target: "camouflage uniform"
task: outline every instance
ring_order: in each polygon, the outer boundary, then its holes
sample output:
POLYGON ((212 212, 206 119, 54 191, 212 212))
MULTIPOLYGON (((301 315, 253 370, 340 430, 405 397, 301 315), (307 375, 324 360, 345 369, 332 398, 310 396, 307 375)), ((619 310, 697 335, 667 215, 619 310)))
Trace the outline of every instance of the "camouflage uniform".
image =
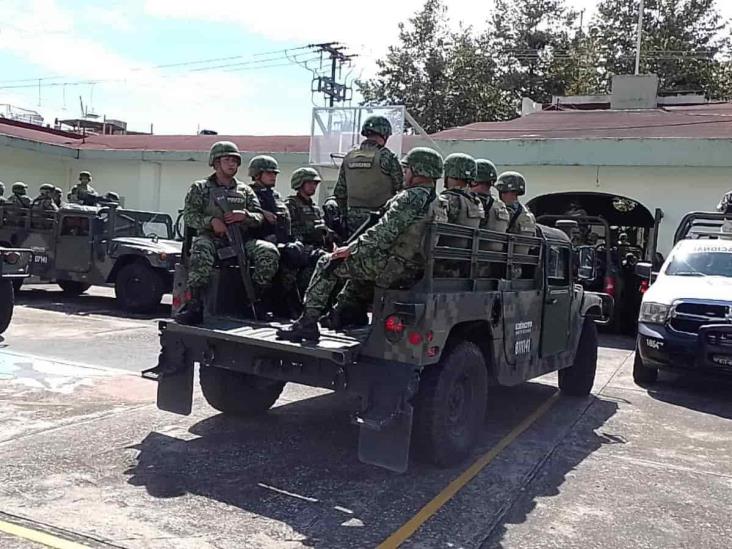
POLYGON ((446 204, 435 195, 434 182, 442 171, 442 160, 438 153, 430 149, 418 148, 409 152, 404 161, 416 174, 432 180, 416 184, 401 191, 385 205, 386 211, 377 223, 362 234, 348 246, 351 255, 332 266, 330 253, 319 260, 305 296, 304 305, 305 311, 292 328, 278 331, 278 337, 295 340, 304 338, 316 340, 319 336, 316 319, 328 305, 333 291, 339 280, 346 280, 346 284, 337 297, 337 309, 362 306, 364 295, 374 286, 381 288, 392 288, 412 282, 420 275, 425 263, 423 239, 428 222, 446 220, 446 204))
MULTIPOLYGON (((197 230, 198 234, 191 247, 190 260, 190 268, 188 274, 188 288, 202 288, 208 284, 217 254, 217 248, 228 245, 226 237, 220 238, 212 231, 211 222, 214 217, 223 219, 223 213, 212 197, 212 191, 219 187, 213 174, 204 180, 196 181, 190 188, 186 197, 183 216, 187 226, 197 230)), ((261 290, 268 288, 278 269, 279 255, 275 245, 269 242, 250 238, 245 241, 245 250, 254 267, 251 274, 252 282, 261 290)), ((247 211, 249 217, 239 224, 242 230, 256 229, 263 223, 263 217, 257 197, 249 185, 235 179, 234 185, 226 189, 226 195, 233 208, 247 211)))
POLYGON ((43 184, 40 188, 40 195, 34 199, 31 205, 32 209, 47 211, 57 211, 58 208, 54 202, 52 193, 54 189, 54 185, 43 184))
MULTIPOLYGON (((533 215, 526 206, 516 200, 512 203, 506 203, 510 216, 509 224, 507 230, 508 233, 527 236, 536 236, 536 221, 533 215)), ((500 193, 514 192, 519 196, 525 195, 525 179, 519 172, 504 172, 499 176, 495 186, 500 193)), ((516 245, 513 250, 519 254, 528 254, 530 246, 526 245, 516 245)))
POLYGON ((291 241, 291 224, 290 213, 278 192, 272 188, 263 185, 255 181, 250 184, 252 189, 255 193, 259 202, 261 209, 272 213, 277 216, 277 220, 275 224, 271 224, 264 220, 258 228, 252 230, 250 236, 271 242, 274 244, 281 243, 285 243, 291 241))
MULTIPOLYGON (((441 194, 447 203, 447 219, 449 223, 478 229, 485 216, 483 206, 479 199, 466 188, 475 180, 477 172, 476 161, 468 155, 460 153, 453 153, 446 158, 444 164, 445 182, 451 184, 456 183, 462 185, 444 189, 441 194)), ((443 237, 441 241, 442 245, 464 248, 470 246, 470 239, 458 237, 443 237)), ((450 263, 445 261, 437 270, 443 275, 454 273, 454 269, 460 266, 461 262, 450 263)))
POLYGON ((55 187, 53 193, 53 199, 54 203, 59 209, 63 207, 64 204, 63 199, 63 192, 61 188, 57 187, 55 187))
POLYGON ((26 195, 27 191, 27 185, 21 182, 15 182, 12 187, 12 193, 10 197, 8 197, 7 202, 8 205, 13 205, 17 207, 26 208, 31 208, 31 202, 30 198, 26 195))
POLYGON ((79 182, 73 186, 68 196, 69 202, 76 203, 89 206, 93 206, 97 204, 98 194, 90 183, 92 179, 90 172, 86 171, 82 171, 79 175, 79 182), (83 181, 82 178, 87 178, 89 181, 83 181))
POLYGON ((391 134, 391 125, 385 117, 373 116, 365 121, 361 132, 366 138, 357 149, 351 151, 346 155, 340 168, 338 177, 334 190, 334 194, 341 212, 346 212, 346 221, 347 233, 351 234, 369 219, 369 212, 381 209, 387 201, 403 188, 403 174, 399 160, 391 150, 381 145, 371 138, 372 134, 380 135, 386 140, 391 134))
MULTIPOLYGON (((481 228, 499 232, 506 232, 509 222, 510 216, 505 204, 499 199, 493 197, 490 191, 480 191, 474 190, 474 193, 483 205, 485 216, 480 225, 481 228)), ((477 168, 474 186, 482 185, 490 187, 496 182, 498 174, 494 164, 490 161, 485 159, 477 159, 476 164, 477 168)))

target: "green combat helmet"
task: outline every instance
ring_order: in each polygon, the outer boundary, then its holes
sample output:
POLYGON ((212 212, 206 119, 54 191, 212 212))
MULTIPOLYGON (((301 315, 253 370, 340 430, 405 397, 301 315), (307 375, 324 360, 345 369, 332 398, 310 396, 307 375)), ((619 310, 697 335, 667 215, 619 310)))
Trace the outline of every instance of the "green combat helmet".
POLYGON ((417 147, 412 149, 405 155, 401 161, 402 166, 411 168, 413 174, 436 180, 442 177, 443 173, 443 160, 441 155, 436 151, 430 148, 424 147, 417 147))
POLYGON ((475 183, 487 183, 491 185, 495 184, 498 175, 496 167, 490 160, 484 159, 476 159, 477 172, 476 174, 475 183))
POLYGON ((228 141, 220 141, 213 144, 210 150, 208 164, 212 168, 215 160, 227 156, 233 156, 239 159, 239 163, 241 164, 241 155, 235 143, 228 141))
POLYGON ((520 196, 525 194, 526 183, 523 175, 517 172, 511 171, 500 173, 495 184, 495 188, 501 193, 506 192, 514 192, 520 196))
POLYGON ((105 198, 110 201, 117 202, 121 201, 120 200, 118 193, 110 191, 106 193, 105 198))
POLYGON ((55 187, 56 186, 46 183, 42 184, 39 188, 39 192, 42 194, 48 194, 53 191, 54 191, 55 187))
POLYGON ((369 133, 374 133, 381 136, 385 139, 388 139, 392 134, 392 125, 386 117, 378 115, 374 115, 367 118, 362 125, 361 135, 367 137, 369 133))
POLYGON ((92 176, 90 172, 88 171, 81 171, 79 174, 79 178, 80 182, 85 176, 90 181, 92 180, 92 176))
POLYGON ((25 183, 21 182, 17 182, 13 184, 11 189, 13 194, 18 195, 26 195, 27 193, 27 186, 25 183))
POLYGON ((294 171, 291 176, 290 185, 293 190, 297 190, 301 188, 304 183, 309 181, 320 182, 322 180, 318 172, 313 168, 307 167, 303 167, 294 171))
POLYGON ((444 173, 445 177, 450 177, 461 180, 472 181, 476 179, 477 167, 475 159, 469 155, 462 153, 453 153, 444 159, 444 173))
POLYGON ((254 178, 258 177, 262 172, 270 172, 279 173, 279 169, 277 160, 271 156, 263 155, 259 155, 252 158, 248 166, 248 173, 249 177, 254 178))

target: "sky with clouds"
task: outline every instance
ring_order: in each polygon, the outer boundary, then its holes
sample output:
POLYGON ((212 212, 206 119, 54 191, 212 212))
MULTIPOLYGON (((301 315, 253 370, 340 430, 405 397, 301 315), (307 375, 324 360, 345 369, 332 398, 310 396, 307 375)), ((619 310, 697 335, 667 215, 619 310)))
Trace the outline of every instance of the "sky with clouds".
MULTIPOLYGON (((155 133, 192 133, 205 128, 233 134, 309 134, 312 106, 323 106, 322 97, 311 95, 312 70, 321 64, 305 45, 336 40, 348 45, 351 52, 360 54, 346 76, 356 78, 372 71, 374 61, 397 36, 399 24, 420 8, 424 0, 370 0, 367 9, 334 10, 338 3, 325 0, 269 0, 265 2, 178 0, 0 0, 0 103, 38 110, 50 123, 55 118, 77 117, 80 113, 80 96, 88 110, 110 118, 126 120, 131 130, 148 131, 152 123, 155 133)), ((451 20, 481 27, 493 1, 446 0, 451 20)), ((595 0, 567 0, 572 7, 587 10, 587 22, 596 4, 595 0)), ((732 1, 717 2, 725 16, 732 17, 732 1)))

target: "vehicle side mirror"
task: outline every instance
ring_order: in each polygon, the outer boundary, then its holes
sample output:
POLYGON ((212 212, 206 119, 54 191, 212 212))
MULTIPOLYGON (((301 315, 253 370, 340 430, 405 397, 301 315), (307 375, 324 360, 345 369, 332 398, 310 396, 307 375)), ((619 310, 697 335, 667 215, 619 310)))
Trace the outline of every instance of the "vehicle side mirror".
POLYGON ((579 280, 591 280, 595 279, 597 275, 596 270, 596 252, 594 246, 582 246, 577 249, 578 265, 577 276, 579 280))
POLYGON ((653 273, 653 265, 649 262, 638 262, 635 266, 635 274, 641 278, 645 279, 650 281, 653 273))

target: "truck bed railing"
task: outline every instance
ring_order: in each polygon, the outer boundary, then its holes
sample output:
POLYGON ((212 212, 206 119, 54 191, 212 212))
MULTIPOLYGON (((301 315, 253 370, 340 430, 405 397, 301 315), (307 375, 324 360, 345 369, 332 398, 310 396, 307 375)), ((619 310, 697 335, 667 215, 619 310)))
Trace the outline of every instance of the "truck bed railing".
POLYGON ((723 233, 722 228, 725 222, 732 223, 732 213, 706 212, 690 212, 683 217, 676 230, 674 236, 674 245, 681 240, 688 238, 719 238, 721 237, 732 238, 732 233, 723 233))

